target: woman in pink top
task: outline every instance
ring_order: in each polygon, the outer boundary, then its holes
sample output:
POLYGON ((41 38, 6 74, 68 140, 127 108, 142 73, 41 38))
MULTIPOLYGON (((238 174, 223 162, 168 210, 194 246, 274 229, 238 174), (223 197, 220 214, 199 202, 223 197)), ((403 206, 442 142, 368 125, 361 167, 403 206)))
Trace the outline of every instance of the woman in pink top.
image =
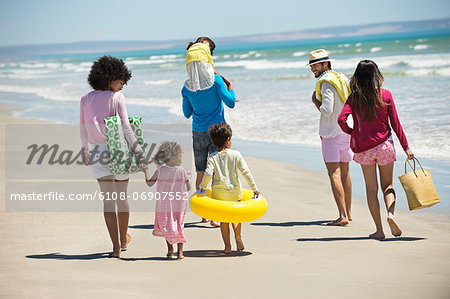
POLYGON ((380 182, 388 215, 387 220, 393 235, 397 237, 403 233, 394 218, 395 200, 395 193, 393 187, 393 168, 396 155, 391 134, 391 126, 397 136, 409 160, 415 156, 408 146, 407 140, 400 123, 391 93, 387 90, 381 88, 384 79, 376 64, 370 60, 362 60, 358 65, 350 82, 352 92, 338 118, 338 123, 344 132, 351 135, 350 147, 354 153, 354 160, 361 165, 365 181, 367 198, 369 209, 376 226, 376 232, 368 237, 381 240, 385 238, 382 226, 379 203, 377 198, 378 186, 376 171, 377 164, 380 175, 380 182), (347 125, 347 118, 351 113, 354 124, 352 129, 347 125))
MULTIPOLYGON (((108 56, 103 56, 93 63, 87 80, 94 90, 83 96, 80 103, 80 135, 85 158, 85 164, 90 166, 100 186, 101 192, 105 199, 126 198, 122 200, 103 200, 104 206, 104 217, 113 245, 112 257, 120 257, 120 252, 126 250, 131 237, 127 232, 129 217, 129 208, 126 195, 128 183, 128 175, 118 175, 110 172, 107 159, 105 162, 106 152, 106 138, 104 118, 114 116, 113 98, 115 93, 120 91, 131 77, 131 73, 122 60, 108 56), (93 151, 89 151, 88 144, 90 144, 93 151)), ((122 121, 123 131, 128 142, 134 145, 137 141, 128 120, 128 116, 123 94, 118 93, 118 113, 122 121)), ((136 153, 142 155, 142 148, 136 148, 136 153)), ((144 163, 142 158, 140 164, 144 163)))

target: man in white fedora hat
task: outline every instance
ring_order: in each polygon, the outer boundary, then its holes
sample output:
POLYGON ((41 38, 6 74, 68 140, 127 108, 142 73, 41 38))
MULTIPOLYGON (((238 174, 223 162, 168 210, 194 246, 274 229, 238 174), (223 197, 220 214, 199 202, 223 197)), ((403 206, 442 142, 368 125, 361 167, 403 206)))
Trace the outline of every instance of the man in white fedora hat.
POLYGON ((320 112, 319 134, 321 139, 321 144, 323 157, 331 184, 332 190, 339 212, 339 218, 327 224, 329 225, 340 226, 345 226, 352 220, 351 211, 352 189, 349 171, 349 162, 353 159, 353 154, 350 148, 350 136, 342 131, 337 122, 338 117, 350 93, 350 89, 348 83, 348 79, 344 74, 333 71, 331 67, 331 60, 326 50, 321 49, 310 52, 308 65, 318 80, 312 96, 312 101, 320 112))

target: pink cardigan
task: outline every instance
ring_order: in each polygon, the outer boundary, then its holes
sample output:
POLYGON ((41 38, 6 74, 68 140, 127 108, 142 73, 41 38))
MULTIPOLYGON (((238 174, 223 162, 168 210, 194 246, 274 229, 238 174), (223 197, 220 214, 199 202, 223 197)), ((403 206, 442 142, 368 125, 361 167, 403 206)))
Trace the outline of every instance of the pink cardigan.
POLYGON ((371 122, 364 120, 365 115, 365 111, 354 111, 352 104, 352 95, 350 95, 338 118, 338 124, 344 132, 351 135, 351 139, 350 146, 353 152, 358 153, 368 150, 386 141, 391 135, 391 125, 398 138, 404 151, 409 149, 407 140, 399 120, 393 99, 391 93, 387 90, 381 88, 382 98, 386 105, 379 109, 376 114, 376 118, 371 122), (347 123, 347 119, 350 114, 352 115, 354 124, 353 128, 350 128, 347 123))

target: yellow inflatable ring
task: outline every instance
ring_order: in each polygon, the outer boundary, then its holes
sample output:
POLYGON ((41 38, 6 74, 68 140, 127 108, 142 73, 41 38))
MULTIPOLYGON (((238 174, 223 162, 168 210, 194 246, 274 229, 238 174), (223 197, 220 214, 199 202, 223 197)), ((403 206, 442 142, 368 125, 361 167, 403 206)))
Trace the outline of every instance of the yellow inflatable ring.
POLYGON ((200 194, 194 193, 190 199, 189 203, 192 211, 199 216, 211 220, 227 223, 239 223, 253 221, 263 216, 267 210, 267 202, 261 195, 256 199, 252 199, 254 194, 251 190, 243 189, 242 199, 239 201, 231 201, 217 200, 212 197, 212 192, 210 188, 206 188, 204 194, 200 194))

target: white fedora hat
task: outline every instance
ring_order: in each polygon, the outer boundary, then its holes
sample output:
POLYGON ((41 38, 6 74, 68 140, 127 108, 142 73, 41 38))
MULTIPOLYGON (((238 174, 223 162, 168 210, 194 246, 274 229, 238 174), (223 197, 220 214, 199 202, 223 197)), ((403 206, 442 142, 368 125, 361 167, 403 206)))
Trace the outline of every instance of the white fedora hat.
POLYGON ((327 51, 323 49, 319 49, 317 50, 311 51, 309 54, 309 63, 305 66, 309 66, 318 63, 329 61, 335 61, 331 59, 330 59, 327 51))

